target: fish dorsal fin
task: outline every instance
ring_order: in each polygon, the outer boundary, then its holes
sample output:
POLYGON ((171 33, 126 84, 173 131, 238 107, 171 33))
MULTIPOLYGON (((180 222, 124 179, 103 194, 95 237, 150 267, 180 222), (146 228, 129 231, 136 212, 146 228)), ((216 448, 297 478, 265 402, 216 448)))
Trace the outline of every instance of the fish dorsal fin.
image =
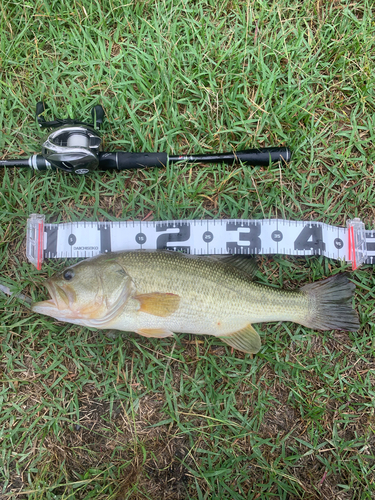
POLYGON ((201 256, 197 258, 212 262, 213 261, 229 265, 235 268, 240 271, 248 277, 246 278, 253 279, 258 271, 257 261, 255 257, 251 257, 244 255, 217 255, 201 256))
POLYGON ((175 294, 167 293, 154 292, 152 293, 137 295, 134 298, 140 302, 140 311, 153 315, 161 317, 165 317, 169 316, 174 313, 177 309, 179 305, 180 301, 180 296, 175 294))
POLYGON ((255 257, 250 257, 242 255, 231 255, 220 258, 220 262, 231 265, 246 274, 249 278, 253 279, 257 272, 258 268, 257 261, 255 257))
POLYGON ((255 354, 260 350, 261 346, 261 340, 258 333, 257 333, 250 323, 246 327, 241 330, 232 333, 228 335, 222 336, 217 337, 232 347, 243 352, 247 353, 251 353, 255 354))

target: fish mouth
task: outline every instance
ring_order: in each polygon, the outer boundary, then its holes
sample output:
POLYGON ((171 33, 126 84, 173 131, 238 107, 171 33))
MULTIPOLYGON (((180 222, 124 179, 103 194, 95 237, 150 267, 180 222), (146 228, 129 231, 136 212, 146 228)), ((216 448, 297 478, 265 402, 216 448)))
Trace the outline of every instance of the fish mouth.
POLYGON ((76 296, 74 291, 70 288, 64 289, 49 280, 47 280, 44 284, 48 291, 50 295, 51 299, 32 304, 32 309, 34 312, 38 312, 50 315, 54 312, 63 311, 66 313, 71 312, 71 307, 75 300, 76 296))

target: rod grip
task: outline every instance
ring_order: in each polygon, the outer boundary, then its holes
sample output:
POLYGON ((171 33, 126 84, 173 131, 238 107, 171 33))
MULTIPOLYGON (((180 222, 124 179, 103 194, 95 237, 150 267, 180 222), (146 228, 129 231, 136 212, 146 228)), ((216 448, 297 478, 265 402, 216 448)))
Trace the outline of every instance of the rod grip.
POLYGON ((167 153, 159 152, 161 153, 132 153, 128 152, 106 153, 99 153, 99 168, 104 169, 119 169, 117 170, 134 169, 152 167, 162 167, 166 165, 168 161, 168 157, 167 153))
POLYGON ((291 151, 286 147, 271 147, 269 148, 264 148, 239 151, 235 153, 236 158, 244 164, 262 166, 267 166, 271 163, 274 163, 280 161, 289 162, 291 158, 291 151))

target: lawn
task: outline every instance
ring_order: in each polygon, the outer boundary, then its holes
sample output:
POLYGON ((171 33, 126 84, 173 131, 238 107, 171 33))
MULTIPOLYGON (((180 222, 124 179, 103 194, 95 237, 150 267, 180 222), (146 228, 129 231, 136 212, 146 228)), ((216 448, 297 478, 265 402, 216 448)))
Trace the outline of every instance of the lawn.
MULTIPOLYGON (((375 227, 374 151, 375 135, 375 9, 372 1, 278 0, 198 0, 194 1, 40 0, 20 2, 5 0, 0 7, 0 149, 2 158, 24 157, 40 151, 41 132, 35 122, 35 103, 43 99, 48 106, 47 119, 57 116, 89 120, 91 107, 102 103, 107 117, 103 130, 105 150, 166 151, 171 154, 208 153, 272 146, 289 146, 293 152, 291 164, 260 167, 179 164, 153 170, 93 173, 86 177, 12 169, 0 171, 0 282, 37 300, 47 296, 42 281, 67 264, 57 260, 48 260, 38 272, 25 257, 26 220, 30 213, 44 213, 48 222, 91 220, 149 220, 231 218, 314 220, 344 226, 348 218, 360 217, 368 230, 375 227)), ((258 280, 289 289, 347 270, 357 287, 354 302, 362 324, 359 332, 318 332, 290 323, 256 325, 264 343, 260 352, 252 357, 233 350, 213 337, 179 335, 174 339, 149 340, 132 333, 114 334, 63 323, 33 313, 19 300, 0 294, 0 499, 62 500, 257 499, 370 499, 375 497, 375 346, 374 339, 375 277, 372 265, 352 272, 347 264, 323 258, 260 257, 258 280)))

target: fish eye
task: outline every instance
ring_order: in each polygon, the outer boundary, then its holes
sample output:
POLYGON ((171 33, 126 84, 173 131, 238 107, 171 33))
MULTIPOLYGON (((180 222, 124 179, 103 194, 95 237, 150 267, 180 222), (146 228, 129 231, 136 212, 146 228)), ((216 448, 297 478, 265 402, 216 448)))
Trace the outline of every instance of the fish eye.
POLYGON ((72 279, 73 278, 75 273, 74 272, 72 269, 67 269, 63 274, 63 278, 68 281, 72 279))

